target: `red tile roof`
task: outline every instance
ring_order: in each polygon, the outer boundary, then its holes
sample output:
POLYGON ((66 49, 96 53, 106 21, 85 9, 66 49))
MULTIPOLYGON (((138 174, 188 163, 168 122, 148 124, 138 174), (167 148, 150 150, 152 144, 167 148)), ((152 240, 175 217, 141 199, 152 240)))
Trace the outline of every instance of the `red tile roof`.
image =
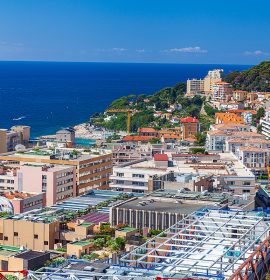
POLYGON ((197 123, 200 121, 196 118, 191 117, 187 117, 185 118, 181 118, 181 122, 184 123, 197 123))
POLYGON ((157 161, 168 161, 168 155, 166 154, 155 154, 154 156, 154 160, 157 161))
POLYGON ((138 128, 138 132, 146 133, 150 133, 148 132, 153 133, 157 132, 157 130, 153 128, 138 128))
POLYGON ((140 141, 143 142, 147 142, 154 138, 155 137, 149 136, 126 136, 122 138, 122 141, 127 142, 136 142, 140 141))
POLYGON ((235 113, 248 113, 254 114, 258 113, 254 110, 250 110, 238 109, 231 109, 233 110, 229 110, 226 112, 235 113))

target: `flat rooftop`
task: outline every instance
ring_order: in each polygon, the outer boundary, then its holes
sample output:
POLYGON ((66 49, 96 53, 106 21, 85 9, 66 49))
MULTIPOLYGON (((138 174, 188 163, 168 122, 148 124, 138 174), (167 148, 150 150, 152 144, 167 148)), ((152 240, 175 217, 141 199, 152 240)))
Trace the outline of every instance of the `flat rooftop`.
POLYGON ((167 199, 155 197, 144 197, 128 201, 118 206, 115 207, 119 208, 130 209, 150 211, 166 212, 177 213, 186 215, 191 213, 199 209, 206 207, 213 207, 210 202, 206 202, 200 201, 198 204, 198 201, 190 202, 184 202, 180 200, 172 199, 167 198, 167 199))
POLYGON ((239 161, 234 154, 230 153, 219 153, 220 158, 217 163, 206 161, 199 161, 194 163, 190 162, 186 163, 186 161, 174 161, 174 166, 167 169, 171 170, 177 173, 181 172, 182 173, 189 174, 187 173, 195 174, 198 176, 209 176, 211 175, 216 176, 220 175, 225 176, 253 177, 254 177, 254 174, 239 161))
POLYGON ((16 256, 17 258, 21 258, 25 260, 30 260, 44 255, 48 254, 48 252, 32 251, 26 251, 28 252, 24 252, 20 254, 17 254, 16 256))
POLYGON ((13 158, 30 159, 38 159, 55 160, 78 161, 82 161, 110 154, 112 153, 111 150, 107 149, 90 149, 58 148, 54 150, 53 150, 46 148, 42 148, 38 149, 34 149, 25 151, 16 152, 11 152, 0 157, 1 160, 13 160, 13 158))
POLYGON ((86 241, 76 241, 71 243, 71 244, 79 246, 86 246, 91 244, 92 243, 94 242, 92 241, 84 240, 86 241))
POLYGON ((0 245, 0 255, 3 256, 8 257, 16 255, 21 252, 23 251, 18 247, 4 245, 0 245))

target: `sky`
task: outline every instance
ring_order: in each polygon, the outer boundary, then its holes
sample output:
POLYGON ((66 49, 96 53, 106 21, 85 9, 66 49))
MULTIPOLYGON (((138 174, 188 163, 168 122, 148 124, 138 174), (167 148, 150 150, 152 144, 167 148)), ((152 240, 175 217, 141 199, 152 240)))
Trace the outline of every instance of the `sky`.
POLYGON ((82 61, 105 62, 135 62, 158 63, 188 63, 209 64, 213 63, 240 64, 256 64, 265 60, 270 60, 270 0, 253 1, 247 0, 162 0, 0 0, 0 60, 47 61, 82 61))

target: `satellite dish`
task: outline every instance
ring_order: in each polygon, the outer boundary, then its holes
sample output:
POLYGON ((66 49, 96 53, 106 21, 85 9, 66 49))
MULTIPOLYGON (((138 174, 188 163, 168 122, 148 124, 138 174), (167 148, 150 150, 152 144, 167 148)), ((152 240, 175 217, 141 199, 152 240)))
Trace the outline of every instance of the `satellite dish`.
POLYGON ((22 151, 26 150, 26 147, 25 146, 21 144, 17 144, 15 147, 15 150, 18 151, 22 151))

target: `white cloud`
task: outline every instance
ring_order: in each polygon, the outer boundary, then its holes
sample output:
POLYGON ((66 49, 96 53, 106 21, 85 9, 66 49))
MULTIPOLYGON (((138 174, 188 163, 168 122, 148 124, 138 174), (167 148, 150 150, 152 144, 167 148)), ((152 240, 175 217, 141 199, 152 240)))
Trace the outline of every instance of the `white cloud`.
POLYGON ((269 56, 270 54, 269 52, 265 52, 260 50, 257 50, 253 51, 248 51, 244 52, 245 55, 256 56, 269 56))
POLYGON ((209 51, 202 49, 200 49, 202 48, 197 46, 195 47, 190 47, 178 48, 174 48, 166 50, 165 51, 165 52, 174 53, 206 53, 209 51))
POLYGON ((128 50, 125 48, 113 48, 112 51, 119 52, 123 52, 128 50))
POLYGON ((137 49, 136 52, 141 53, 145 53, 147 51, 144 49, 137 49))

